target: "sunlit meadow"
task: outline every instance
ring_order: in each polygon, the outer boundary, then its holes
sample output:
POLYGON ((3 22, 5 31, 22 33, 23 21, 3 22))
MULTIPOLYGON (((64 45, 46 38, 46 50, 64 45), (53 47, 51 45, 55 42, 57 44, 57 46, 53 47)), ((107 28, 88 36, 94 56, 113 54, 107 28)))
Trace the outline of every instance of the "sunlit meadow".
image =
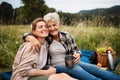
MULTIPOLYGON (((61 26, 61 31, 65 31, 70 33, 74 38, 76 42, 76 43, 80 49, 92 50, 95 51, 98 46, 102 43, 104 42, 108 42, 112 44, 113 49, 116 51, 117 57, 120 57, 120 28, 106 27, 83 27, 67 26, 61 26)), ((23 41, 22 42, 22 37, 23 33, 31 31, 30 30, 30 29, 29 25, 16 25, 2 26, 1 24, 0 29, 0 72, 4 71, 8 71, 11 70, 11 67, 16 53, 20 45, 23 41)), ((117 67, 115 72, 118 74, 120 74, 120 65, 118 65, 118 67, 117 67)))

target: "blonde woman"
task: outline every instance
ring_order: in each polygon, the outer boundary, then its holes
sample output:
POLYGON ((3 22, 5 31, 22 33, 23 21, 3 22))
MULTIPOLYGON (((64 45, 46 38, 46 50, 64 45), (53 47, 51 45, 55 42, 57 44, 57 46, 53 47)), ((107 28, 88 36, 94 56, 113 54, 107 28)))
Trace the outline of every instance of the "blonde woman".
POLYGON ((31 46, 29 42, 24 42, 20 47, 18 51, 14 60, 13 66, 12 69, 13 69, 12 71, 12 75, 11 80, 76 80, 72 78, 71 77, 64 73, 58 74, 54 74, 56 73, 56 69, 53 67, 49 67, 49 68, 45 70, 46 69, 42 69, 45 67, 47 59, 47 53, 48 47, 47 49, 48 45, 46 41, 45 42, 45 37, 49 36, 48 35, 48 29, 45 21, 41 18, 39 18, 35 19, 32 23, 32 28, 31 33, 35 38, 36 36, 36 38, 41 45, 39 49, 39 52, 36 52, 33 47, 31 50, 31 46))

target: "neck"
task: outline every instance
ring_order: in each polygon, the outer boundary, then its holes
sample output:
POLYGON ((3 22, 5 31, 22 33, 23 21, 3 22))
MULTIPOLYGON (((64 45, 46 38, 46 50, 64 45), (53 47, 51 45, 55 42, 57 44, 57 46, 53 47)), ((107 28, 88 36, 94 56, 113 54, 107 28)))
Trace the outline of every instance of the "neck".
POLYGON ((45 38, 38 38, 39 41, 42 45, 45 41, 45 38))
POLYGON ((54 36, 54 40, 59 41, 59 35, 55 35, 57 36, 54 36))

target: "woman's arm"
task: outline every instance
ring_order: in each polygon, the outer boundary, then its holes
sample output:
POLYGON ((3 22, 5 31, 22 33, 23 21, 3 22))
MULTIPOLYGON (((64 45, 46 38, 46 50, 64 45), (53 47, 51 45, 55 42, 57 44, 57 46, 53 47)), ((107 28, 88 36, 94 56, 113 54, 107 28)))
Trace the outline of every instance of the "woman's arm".
POLYGON ((32 35, 28 32, 26 33, 24 33, 22 38, 24 42, 30 42, 31 45, 32 46, 30 47, 35 49, 35 51, 39 52, 40 44, 38 40, 32 35))
POLYGON ((68 42, 69 43, 68 47, 70 47, 70 51, 74 52, 73 53, 74 58, 75 56, 75 61, 73 62, 78 63, 79 62, 81 57, 82 57, 82 54, 76 44, 74 39, 73 38, 70 34, 67 34, 68 42))
POLYGON ((26 37, 30 35, 32 35, 28 32, 27 32, 23 34, 22 37, 23 41, 26 42, 26 37))
POLYGON ((51 67, 47 70, 35 70, 35 76, 44 75, 48 75, 57 73, 56 72, 56 68, 52 67, 51 67))
POLYGON ((19 49, 16 55, 13 66, 13 73, 16 74, 20 75, 21 76, 32 76, 41 75, 45 75, 52 74, 56 72, 56 69, 54 68, 50 68, 47 70, 38 70, 37 67, 37 61, 38 53, 34 52, 32 48, 30 51, 30 43, 26 42, 22 44, 19 49))

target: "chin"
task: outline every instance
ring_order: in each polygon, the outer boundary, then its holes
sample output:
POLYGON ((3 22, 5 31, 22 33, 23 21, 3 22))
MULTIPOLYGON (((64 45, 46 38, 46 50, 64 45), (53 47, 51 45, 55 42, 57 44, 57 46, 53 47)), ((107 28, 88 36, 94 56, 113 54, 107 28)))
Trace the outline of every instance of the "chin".
POLYGON ((43 36, 45 37, 49 36, 47 35, 43 36))
POLYGON ((53 32, 55 33, 49 33, 54 36, 58 35, 58 32, 53 32))
POLYGON ((44 34, 44 35, 39 36, 42 37, 44 38, 48 36, 48 34, 44 34))

